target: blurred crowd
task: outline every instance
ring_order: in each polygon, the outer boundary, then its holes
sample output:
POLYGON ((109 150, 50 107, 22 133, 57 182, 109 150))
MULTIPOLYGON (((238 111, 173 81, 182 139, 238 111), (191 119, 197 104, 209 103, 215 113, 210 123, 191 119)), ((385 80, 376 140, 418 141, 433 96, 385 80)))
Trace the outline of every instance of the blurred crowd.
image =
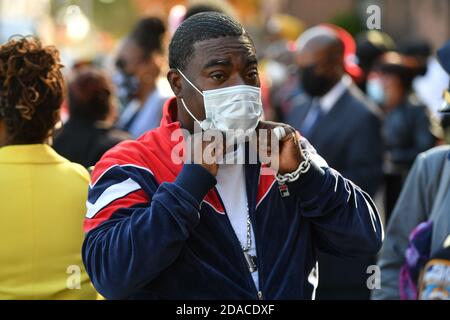
MULTIPOLYGON (((265 120, 288 123, 306 137, 328 164, 375 198, 387 229, 387 241, 381 255, 382 289, 372 292, 372 298, 412 298, 398 288, 401 271, 410 234, 417 225, 430 219, 434 199, 424 207, 421 201, 425 192, 438 194, 441 172, 432 177, 423 177, 427 151, 450 143, 450 113, 439 113, 444 101, 442 93, 447 89, 450 81, 434 50, 425 38, 398 42, 385 33, 377 30, 364 31, 354 37, 344 29, 332 24, 321 24, 307 28, 302 21, 282 14, 271 17, 266 26, 269 44, 258 51, 265 120), (392 273, 391 279, 383 279, 383 268, 392 273), (409 222, 414 210, 425 210, 409 222)), ((15 243, 15 224, 26 225, 30 233, 15 246, 17 250, 0 249, 0 298, 96 298, 95 290, 69 291, 56 286, 62 280, 49 277, 41 289, 22 286, 25 278, 42 277, 27 270, 27 263, 34 264, 39 257, 21 256, 32 246, 42 246, 41 254, 49 254, 39 272, 67 265, 69 258, 80 254, 82 216, 77 219, 80 230, 70 230, 69 224, 77 225, 76 221, 68 221, 69 211, 78 212, 85 201, 89 177, 76 165, 66 162, 63 158, 90 170, 110 148, 125 140, 137 138, 146 132, 159 126, 164 104, 173 94, 165 79, 167 70, 167 40, 171 35, 165 21, 157 17, 146 17, 139 21, 119 45, 111 68, 102 68, 92 61, 81 61, 66 67, 64 83, 56 49, 43 49, 36 39, 27 47, 18 38, 0 46, 0 61, 1 101, 13 101, 19 105, 22 90, 27 101, 17 114, 9 114, 8 107, 0 106, 1 127, 8 133, 2 137, 0 145, 15 144, 18 148, 13 152, 0 149, 1 219, 6 219, 17 207, 48 216, 48 221, 37 232, 31 215, 0 225, 3 242, 15 243), (20 200, 34 194, 33 188, 53 189, 58 196, 57 179, 66 179, 73 196, 69 199, 59 198, 52 209, 36 200, 30 205, 20 200), (7 165, 21 161, 29 163, 46 162, 49 166, 34 172, 32 166, 20 171, 7 165), (13 190, 27 175, 37 173, 32 183, 18 192, 13 190), (35 146, 47 142, 54 148, 48 154, 35 146), (27 57, 25 53, 39 47, 42 57, 27 57), (53 234, 45 237, 51 244, 36 239, 43 233, 53 234), (41 77, 48 76, 43 82, 35 83, 33 77, 41 77), (17 55, 16 65, 12 65, 10 55, 17 55), (24 145, 33 145, 35 150, 24 150, 24 145), (7 204, 7 199, 15 199, 13 204, 7 204)), ((316 299, 370 299, 371 293, 366 283, 368 266, 377 264, 379 255, 355 259, 343 259, 319 252, 320 280, 316 299)), ((198 12, 222 10, 218 7, 197 5, 170 20, 179 23, 198 12)), ((450 230, 444 229, 439 239, 433 239, 433 250, 444 246, 441 241, 450 230)), ((409 283, 419 281, 417 274, 409 283)), ((448 204, 445 194, 440 201, 448 204)), ((441 219, 450 220, 448 213, 441 219)))

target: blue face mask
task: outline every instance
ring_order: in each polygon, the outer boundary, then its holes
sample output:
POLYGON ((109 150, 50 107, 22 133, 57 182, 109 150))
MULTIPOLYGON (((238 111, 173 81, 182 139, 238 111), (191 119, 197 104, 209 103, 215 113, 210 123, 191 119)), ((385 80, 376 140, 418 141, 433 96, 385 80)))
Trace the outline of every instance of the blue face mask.
POLYGON ((373 78, 368 80, 366 88, 367 94, 369 98, 378 104, 382 104, 384 103, 386 98, 384 90, 383 85, 380 79, 376 78, 373 78))

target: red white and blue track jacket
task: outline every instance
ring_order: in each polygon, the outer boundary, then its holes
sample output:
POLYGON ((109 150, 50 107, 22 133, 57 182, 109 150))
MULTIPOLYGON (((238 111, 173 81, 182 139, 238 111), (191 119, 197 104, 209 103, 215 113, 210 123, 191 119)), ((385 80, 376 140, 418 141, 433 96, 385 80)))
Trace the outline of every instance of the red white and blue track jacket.
POLYGON ((256 289, 241 248, 215 186, 217 179, 202 167, 194 164, 175 164, 171 159, 172 148, 180 142, 171 140, 171 135, 181 124, 174 121, 177 107, 175 98, 166 103, 160 127, 145 134, 136 141, 125 141, 107 152, 95 167, 87 201, 87 213, 84 225, 86 236, 82 250, 84 263, 94 285, 103 296, 110 299, 255 299, 263 297, 267 299, 312 299, 317 282, 316 254, 319 249, 340 256, 374 255, 381 246, 383 231, 376 207, 366 193, 332 169, 315 165, 297 181, 288 185, 290 196, 282 197, 274 175, 260 175, 260 164, 246 165, 245 170, 249 209, 256 242, 260 292, 256 289))

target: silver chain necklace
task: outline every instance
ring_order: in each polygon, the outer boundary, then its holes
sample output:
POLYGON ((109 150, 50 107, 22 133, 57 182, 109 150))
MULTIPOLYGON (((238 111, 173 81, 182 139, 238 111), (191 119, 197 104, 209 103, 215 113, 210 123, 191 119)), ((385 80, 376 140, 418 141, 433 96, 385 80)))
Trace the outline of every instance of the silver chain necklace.
POLYGON ((249 251, 251 247, 252 243, 251 230, 251 221, 249 211, 247 207, 247 222, 246 247, 242 246, 242 249, 249 269, 251 273, 255 272, 257 269, 256 261, 256 257, 251 255, 250 255, 249 251))

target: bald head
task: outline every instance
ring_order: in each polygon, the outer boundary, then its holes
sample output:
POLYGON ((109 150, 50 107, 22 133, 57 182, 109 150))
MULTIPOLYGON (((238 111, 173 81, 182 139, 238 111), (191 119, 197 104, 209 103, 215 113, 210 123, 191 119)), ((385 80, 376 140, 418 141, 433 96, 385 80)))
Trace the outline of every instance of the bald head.
POLYGON ((297 46, 296 61, 300 71, 300 75, 306 91, 312 95, 316 96, 320 96, 324 94, 335 84, 341 79, 345 72, 344 65, 344 46, 337 33, 330 28, 323 26, 318 26, 309 29, 302 34, 297 41, 297 46))
POLYGON ((336 42, 340 42, 339 38, 335 31, 328 27, 324 26, 317 26, 309 29, 304 32, 297 40, 297 46, 298 50, 302 50, 307 45, 319 45, 323 46, 336 43, 336 42))
MULTIPOLYGON (((300 65, 311 64, 317 62, 314 58, 316 56, 320 56, 320 60, 325 60, 329 63, 343 67, 344 59, 344 45, 335 31, 327 27, 322 26, 318 26, 309 29, 300 36, 297 41, 297 60, 300 65)), ((325 61, 319 61, 324 63, 325 61)))

